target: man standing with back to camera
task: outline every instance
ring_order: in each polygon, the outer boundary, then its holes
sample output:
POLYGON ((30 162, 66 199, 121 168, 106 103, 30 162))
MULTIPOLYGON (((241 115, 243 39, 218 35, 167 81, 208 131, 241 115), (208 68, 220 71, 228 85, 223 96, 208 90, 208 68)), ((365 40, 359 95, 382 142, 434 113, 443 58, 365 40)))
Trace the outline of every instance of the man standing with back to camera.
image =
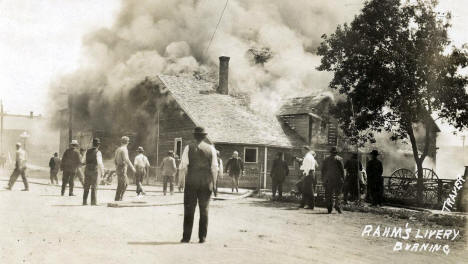
POLYGON ((208 221, 208 210, 211 194, 213 191, 215 196, 217 195, 215 186, 218 169, 217 157, 215 148, 211 145, 205 142, 206 134, 204 128, 200 127, 196 127, 193 134, 196 142, 186 146, 183 152, 180 167, 180 173, 185 174, 184 207, 184 218, 182 243, 187 243, 190 241, 193 225, 195 209, 198 201, 200 214, 199 227, 199 242, 204 243, 207 235, 208 221))
POLYGON ((73 192, 74 184, 74 179, 78 169, 82 164, 82 158, 78 149, 79 145, 78 140, 72 140, 68 149, 64 153, 62 157, 61 168, 63 172, 62 181, 61 195, 64 196, 65 190, 68 183, 69 185, 69 196, 74 196, 73 192))
POLYGON ((104 171, 104 167, 102 159, 102 155, 99 150, 100 142, 100 138, 94 138, 92 142, 93 147, 87 150, 85 156, 85 164, 86 164, 84 172, 85 177, 84 178, 84 186, 83 201, 83 205, 87 205, 87 198, 91 187, 91 205, 97 205, 97 185, 99 174, 103 175, 104 171))

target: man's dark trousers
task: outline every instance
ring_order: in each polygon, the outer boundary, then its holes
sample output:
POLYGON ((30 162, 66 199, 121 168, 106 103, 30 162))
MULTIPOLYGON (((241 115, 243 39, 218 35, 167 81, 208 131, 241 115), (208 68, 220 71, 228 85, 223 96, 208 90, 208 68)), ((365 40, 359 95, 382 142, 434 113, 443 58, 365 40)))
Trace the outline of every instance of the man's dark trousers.
POLYGON ((174 188, 173 182, 174 178, 173 176, 169 176, 165 175, 167 176, 163 176, 163 193, 166 194, 168 182, 169 183, 170 191, 172 195, 174 188))
POLYGON ((83 205, 87 205, 87 198, 90 190, 91 188, 91 205, 96 205, 97 201, 96 202, 97 188, 97 182, 98 174, 97 167, 93 166, 87 166, 85 170, 84 186, 83 201, 83 205))
POLYGON ((276 195, 276 192, 277 190, 280 198, 282 197, 283 185, 284 179, 279 179, 273 178, 272 181, 272 189, 273 197, 277 196, 276 195))
POLYGON ((208 211, 210 199, 212 191, 206 187, 201 187, 187 186, 184 190, 184 213, 183 236, 183 240, 190 241, 193 226, 195 209, 198 201, 200 217, 199 224, 199 239, 204 241, 207 235, 208 221, 208 211))
POLYGON ((331 212, 333 207, 333 205, 341 210, 341 206, 340 197, 342 190, 343 184, 339 182, 328 182, 326 183, 325 184, 325 197, 328 211, 331 212), (335 200, 333 202, 333 196, 335 196, 335 200))
POLYGON ((142 183, 144 178, 146 174, 146 169, 144 168, 136 167, 135 177, 136 185, 136 192, 138 196, 141 193, 143 193, 142 183))
POLYGON ((74 183, 74 179, 76 172, 76 170, 68 171, 64 170, 63 172, 62 183, 61 193, 62 197, 64 195, 67 184, 69 184, 69 195, 72 195, 73 193, 74 183))
POLYGON ((21 169, 16 167, 10 177, 9 184, 8 183, 9 188, 12 188, 16 181, 19 176, 20 175, 21 175, 23 182, 25 190, 29 190, 29 187, 25 172, 26 168, 21 169))
POLYGON ((314 171, 310 171, 308 175, 303 179, 302 190, 301 189, 302 195, 302 199, 300 205, 302 207, 306 205, 307 205, 312 209, 314 208, 315 204, 314 187, 315 177, 315 173, 314 171))

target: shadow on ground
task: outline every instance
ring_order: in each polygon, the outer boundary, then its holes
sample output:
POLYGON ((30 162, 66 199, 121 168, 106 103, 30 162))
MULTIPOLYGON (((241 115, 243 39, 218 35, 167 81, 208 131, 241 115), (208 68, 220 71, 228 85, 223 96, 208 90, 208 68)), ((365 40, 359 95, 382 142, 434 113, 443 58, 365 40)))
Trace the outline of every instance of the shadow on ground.
POLYGON ((254 206, 264 207, 269 208, 276 208, 282 210, 289 210, 298 211, 302 212, 306 214, 328 214, 327 210, 325 208, 321 207, 315 207, 313 210, 300 208, 298 203, 283 202, 277 201, 253 201, 249 203, 254 206))
POLYGON ((153 246, 170 245, 180 245, 183 243, 177 242, 164 242, 154 241, 150 241, 148 242, 128 242, 129 245, 142 245, 153 246))

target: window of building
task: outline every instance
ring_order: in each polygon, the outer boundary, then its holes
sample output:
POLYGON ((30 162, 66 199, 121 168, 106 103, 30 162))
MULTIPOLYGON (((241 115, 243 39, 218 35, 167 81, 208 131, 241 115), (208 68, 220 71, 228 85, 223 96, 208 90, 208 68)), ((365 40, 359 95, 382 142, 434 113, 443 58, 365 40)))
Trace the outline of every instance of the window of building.
POLYGON ((258 148, 244 148, 244 162, 247 163, 257 163, 258 157, 258 148))
POLYGON ((182 150, 182 138, 175 138, 174 145, 174 154, 178 156, 180 158, 181 158, 182 150))

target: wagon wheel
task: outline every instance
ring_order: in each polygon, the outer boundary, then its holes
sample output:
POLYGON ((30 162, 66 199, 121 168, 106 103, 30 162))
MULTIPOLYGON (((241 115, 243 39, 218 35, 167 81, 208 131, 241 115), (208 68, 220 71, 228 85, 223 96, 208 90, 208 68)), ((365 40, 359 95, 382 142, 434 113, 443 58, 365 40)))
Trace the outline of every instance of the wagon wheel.
MULTIPOLYGON (((432 180, 438 180, 439 178, 437 174, 436 174, 434 170, 427 168, 423 168, 423 179, 432 180)), ((418 171, 417 170, 414 174, 414 175, 417 179, 418 175, 418 171)))
POLYGON ((396 170, 391 174, 391 177, 402 178, 413 178, 414 176, 414 175, 413 171, 410 170, 405 168, 401 168, 396 170))
POLYGON ((410 185, 412 181, 410 179, 414 178, 414 172, 410 170, 405 168, 401 168, 396 170, 391 174, 392 179, 394 179, 394 181, 391 192, 398 196, 407 194, 407 192, 410 187, 410 185))
MULTIPOLYGON (((436 174, 434 170, 427 168, 423 168, 424 191, 424 202, 427 204, 436 204, 437 202, 438 195, 437 186, 438 188, 437 180, 439 179, 437 174, 436 174)), ((414 175, 418 178, 418 171, 416 171, 414 175)))

